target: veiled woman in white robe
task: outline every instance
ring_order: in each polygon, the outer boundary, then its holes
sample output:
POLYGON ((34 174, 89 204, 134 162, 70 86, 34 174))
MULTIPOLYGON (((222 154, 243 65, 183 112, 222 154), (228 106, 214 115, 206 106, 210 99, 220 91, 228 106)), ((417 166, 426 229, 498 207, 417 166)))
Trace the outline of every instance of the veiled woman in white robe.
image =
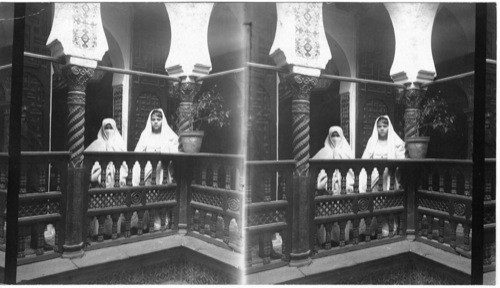
MULTIPOLYGON (((324 147, 315 154, 312 159, 354 159, 354 154, 347 140, 344 136, 342 128, 338 126, 331 126, 324 143, 324 147), (335 133, 340 137, 333 137, 335 133)), ((332 176, 332 195, 340 195, 341 189, 341 182, 342 176, 339 170, 335 169, 332 176)), ((318 175, 317 182, 317 190, 326 190, 328 178, 324 169, 322 169, 318 175)), ((346 176, 346 193, 353 193, 354 176, 353 172, 350 168, 346 176)), ((335 242, 339 242, 340 228, 337 224, 332 227, 331 236, 331 240, 335 242)), ((325 228, 322 224, 318 230, 318 240, 320 244, 324 244, 326 241, 326 232, 325 228)), ((345 231, 345 241, 349 240, 349 232, 352 228, 351 222, 348 222, 345 231)))
MULTIPOLYGON (((97 135, 97 139, 88 146, 85 151, 110 152, 126 152, 126 147, 121 135, 118 130, 114 119, 108 118, 103 119, 101 127, 97 135)), ((107 164, 105 176, 106 174, 105 187, 107 188, 114 187, 115 177, 115 167, 111 162, 107 164)), ((97 183, 101 183, 101 168, 98 162, 95 162, 91 172, 91 182, 97 183)), ((122 164, 120 171, 120 178, 119 182, 120 186, 124 186, 128 171, 126 165, 122 164)))
MULTIPOLYGON (((175 153, 179 152, 178 149, 179 144, 178 140, 178 136, 168 125, 165 114, 161 108, 157 108, 152 110, 149 114, 145 129, 144 129, 136 146, 135 152, 142 152, 175 153), (161 130, 159 133, 155 133, 152 128, 151 120, 152 114, 157 111, 160 112, 162 116, 161 125, 161 130)), ((151 183, 152 165, 148 162, 145 168, 144 175, 144 180, 147 186, 151 183)), ((156 180, 157 184, 162 183, 163 174, 161 162, 157 166, 156 180)), ((138 186, 140 179, 140 173, 136 173, 138 169, 136 165, 134 168, 133 186, 138 186)), ((167 181, 171 183, 171 172, 167 177, 167 181)))

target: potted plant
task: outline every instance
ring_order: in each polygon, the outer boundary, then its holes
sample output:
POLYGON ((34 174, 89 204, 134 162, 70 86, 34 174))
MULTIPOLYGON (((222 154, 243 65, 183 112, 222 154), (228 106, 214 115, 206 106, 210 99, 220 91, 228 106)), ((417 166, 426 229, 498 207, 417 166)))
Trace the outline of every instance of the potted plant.
POLYGON ((444 134, 454 129, 455 115, 449 112, 449 107, 445 100, 440 96, 441 92, 440 90, 436 93, 431 95, 421 102, 420 108, 416 113, 417 133, 416 137, 413 137, 406 139, 406 145, 410 158, 425 158, 427 153, 428 144, 430 139, 429 134, 431 130, 436 130, 444 134))
MULTIPOLYGON (((191 110, 192 120, 192 127, 187 131, 179 133, 179 140, 183 152, 195 153, 200 151, 202 142, 204 135, 204 130, 210 126, 221 128, 229 124, 230 111, 225 106, 224 100, 219 91, 216 84, 205 90, 199 92, 194 98, 191 110)), ((179 125, 179 114, 178 110, 173 116, 174 120, 170 123, 175 123, 177 127, 174 130, 178 131, 179 125)))

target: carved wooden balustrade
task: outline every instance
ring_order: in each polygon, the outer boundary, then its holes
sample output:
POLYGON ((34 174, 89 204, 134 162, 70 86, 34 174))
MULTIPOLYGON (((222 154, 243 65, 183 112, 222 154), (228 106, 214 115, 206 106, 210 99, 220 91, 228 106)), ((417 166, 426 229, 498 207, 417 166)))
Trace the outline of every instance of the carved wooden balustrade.
POLYGON ((0 251, 5 251, 5 244, 6 238, 5 240, 6 216, 6 208, 8 176, 8 153, 0 153, 0 251))
POLYGON ((104 246, 115 245, 132 241, 138 241, 134 238, 147 239, 172 234, 178 227, 177 184, 170 178, 175 166, 173 154, 126 152, 85 152, 85 165, 90 180, 85 202, 87 206, 86 222, 84 231, 86 238, 88 249, 96 249, 104 246), (100 177, 95 175, 95 162, 100 168, 100 177))
POLYGON ((247 173, 246 196, 247 218, 245 230, 247 239, 246 262, 249 270, 257 271, 262 268, 262 265, 267 265, 272 263, 271 256, 281 254, 281 259, 274 261, 272 266, 274 267, 286 264, 290 260, 291 244, 291 235, 290 231, 291 227, 292 199, 293 180, 292 175, 295 168, 295 160, 285 160, 283 161, 250 161, 246 162, 247 173), (280 251, 273 251, 272 237, 275 233, 279 233, 282 242, 280 251), (259 253, 255 260, 252 254, 253 252, 259 253))
POLYGON ((188 216, 187 223, 189 235, 202 239, 216 245, 236 251, 241 252, 242 238, 242 228, 243 182, 244 177, 243 170, 243 157, 234 155, 194 154, 185 158, 186 163, 190 168, 184 174, 188 177, 193 177, 188 179, 189 186, 187 196, 188 207, 186 212, 188 216))
POLYGON ((426 159, 424 160, 412 160, 412 166, 406 171, 409 177, 415 179, 416 185, 415 203, 416 207, 416 235, 418 240, 454 253, 459 253, 470 258, 471 221, 472 187, 472 160, 454 160, 426 159))
POLYGON ((310 201, 311 221, 310 240, 311 250, 316 253, 315 258, 355 249, 360 249, 403 239, 406 231, 406 195, 397 178, 399 178, 401 162, 397 160, 310 160, 311 177, 310 201), (328 178, 326 187, 318 189, 317 184, 319 173, 326 173, 328 178), (379 172, 378 181, 373 185, 377 175, 372 173, 375 168, 379 172))
POLYGON ((496 159, 486 159, 485 164, 485 188, 484 211, 484 254, 483 258, 484 270, 486 272, 491 271, 495 269, 496 239, 495 235, 496 231, 496 185, 496 159))
MULTIPOLYGON (((56 257, 60 255, 64 237, 64 225, 65 205, 64 197, 65 197, 67 165, 70 156, 68 152, 21 152, 21 165, 18 219, 18 263, 22 264, 56 257)), ((4 173, 0 173, 1 179, 4 173)))

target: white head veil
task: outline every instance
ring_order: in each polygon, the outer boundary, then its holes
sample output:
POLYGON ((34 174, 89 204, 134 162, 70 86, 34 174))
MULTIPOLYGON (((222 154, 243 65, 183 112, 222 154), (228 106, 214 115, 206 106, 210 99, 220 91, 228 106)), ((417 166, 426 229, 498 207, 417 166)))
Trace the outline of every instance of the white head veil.
POLYGON ((372 159, 374 154, 376 145, 378 141, 378 135, 377 124, 380 118, 385 118, 388 122, 388 135, 387 139, 388 149, 388 159, 401 159, 405 158, 405 143, 397 134, 394 130, 392 124, 388 115, 383 115, 378 117, 375 121, 373 131, 371 136, 368 141, 364 152, 362 158, 365 159, 372 159))
POLYGON ((89 146, 85 151, 126 151, 126 147, 121 135, 118 130, 116 124, 115 120, 111 118, 105 118, 102 122, 101 128, 99 130, 97 134, 97 139, 93 142, 89 146), (109 138, 105 133, 105 126, 109 124, 112 126, 114 133, 109 138))
POLYGON ((333 126, 329 128, 329 132, 325 140, 323 148, 317 152, 313 159, 354 159, 354 154, 348 142, 344 136, 342 128, 338 126, 333 126), (332 140, 332 136, 335 131, 340 135, 341 139, 339 145, 335 146, 332 140))
POLYGON ((150 111, 147 119, 145 128, 141 134, 140 138, 137 144, 135 151, 138 152, 144 152, 148 144, 149 139, 151 139, 153 133, 152 128, 151 120, 151 116, 154 111, 158 111, 162 114, 161 137, 161 152, 167 153, 171 153, 178 152, 178 136, 170 127, 167 122, 165 114, 161 108, 157 108, 150 111))

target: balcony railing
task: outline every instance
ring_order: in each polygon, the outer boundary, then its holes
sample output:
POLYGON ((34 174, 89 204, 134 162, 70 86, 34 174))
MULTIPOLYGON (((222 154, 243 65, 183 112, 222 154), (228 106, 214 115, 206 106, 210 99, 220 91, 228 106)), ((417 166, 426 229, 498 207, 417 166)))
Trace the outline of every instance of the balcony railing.
MULTIPOLYGON (((370 160, 355 159, 351 160, 311 160, 307 203, 293 203, 292 173, 294 169, 294 161, 253 161, 248 163, 247 184, 248 213, 246 227, 250 241, 246 255, 250 273, 274 268, 281 263, 269 260, 270 238, 273 233, 279 232, 283 238, 282 263, 290 259, 289 236, 293 231, 292 214, 298 215, 301 210, 307 210, 309 226, 305 233, 309 235, 310 255, 314 258, 366 248, 406 239, 410 234, 417 240, 452 253, 470 257, 472 185, 472 160, 444 160, 440 159, 370 160), (320 183, 319 174, 327 176, 326 185, 320 183), (257 234, 260 238, 258 242, 254 239, 257 234)), ((495 159, 486 159, 484 234, 485 247, 484 258, 485 271, 494 269, 495 256, 495 159)))
MULTIPOLYGON (((176 153, 171 154, 123 152, 116 153, 98 152, 85 153, 83 181, 83 210, 67 212, 66 203, 72 203, 70 189, 74 189, 68 175, 68 165, 70 156, 68 152, 22 152, 19 205, 19 232, 18 265, 61 256, 66 237, 74 237, 74 231, 66 231, 68 218, 73 213, 83 213, 83 239, 86 243, 85 250, 96 249, 175 234, 180 229, 187 229, 188 234, 230 250, 241 251, 241 241, 243 186, 243 158, 237 155, 199 154, 176 153), (146 176, 151 170, 151 178, 146 176)), ((7 188, 8 155, 0 154, 0 248, 5 250, 5 208, 7 188)))
POLYGON ((64 239, 64 216, 67 212, 63 200, 66 194, 67 166, 70 156, 68 152, 21 152, 21 160, 18 223, 18 263, 21 264, 50 258, 59 257, 63 243, 59 240, 64 239))
POLYGON ((295 167, 295 161, 251 161, 246 162, 247 168, 247 184, 246 188, 247 210, 247 225, 246 230, 247 244, 246 257, 247 265, 249 270, 258 270, 261 264, 266 265, 271 263, 271 256, 279 252, 273 252, 272 238, 277 232, 281 239, 281 259, 277 259, 273 260, 274 266, 286 264, 289 260, 291 245, 291 236, 292 222, 291 217, 293 201, 293 189, 292 174, 295 167), (258 258, 251 255, 253 250, 258 250, 258 258), (257 249, 252 248, 257 245, 257 249))

